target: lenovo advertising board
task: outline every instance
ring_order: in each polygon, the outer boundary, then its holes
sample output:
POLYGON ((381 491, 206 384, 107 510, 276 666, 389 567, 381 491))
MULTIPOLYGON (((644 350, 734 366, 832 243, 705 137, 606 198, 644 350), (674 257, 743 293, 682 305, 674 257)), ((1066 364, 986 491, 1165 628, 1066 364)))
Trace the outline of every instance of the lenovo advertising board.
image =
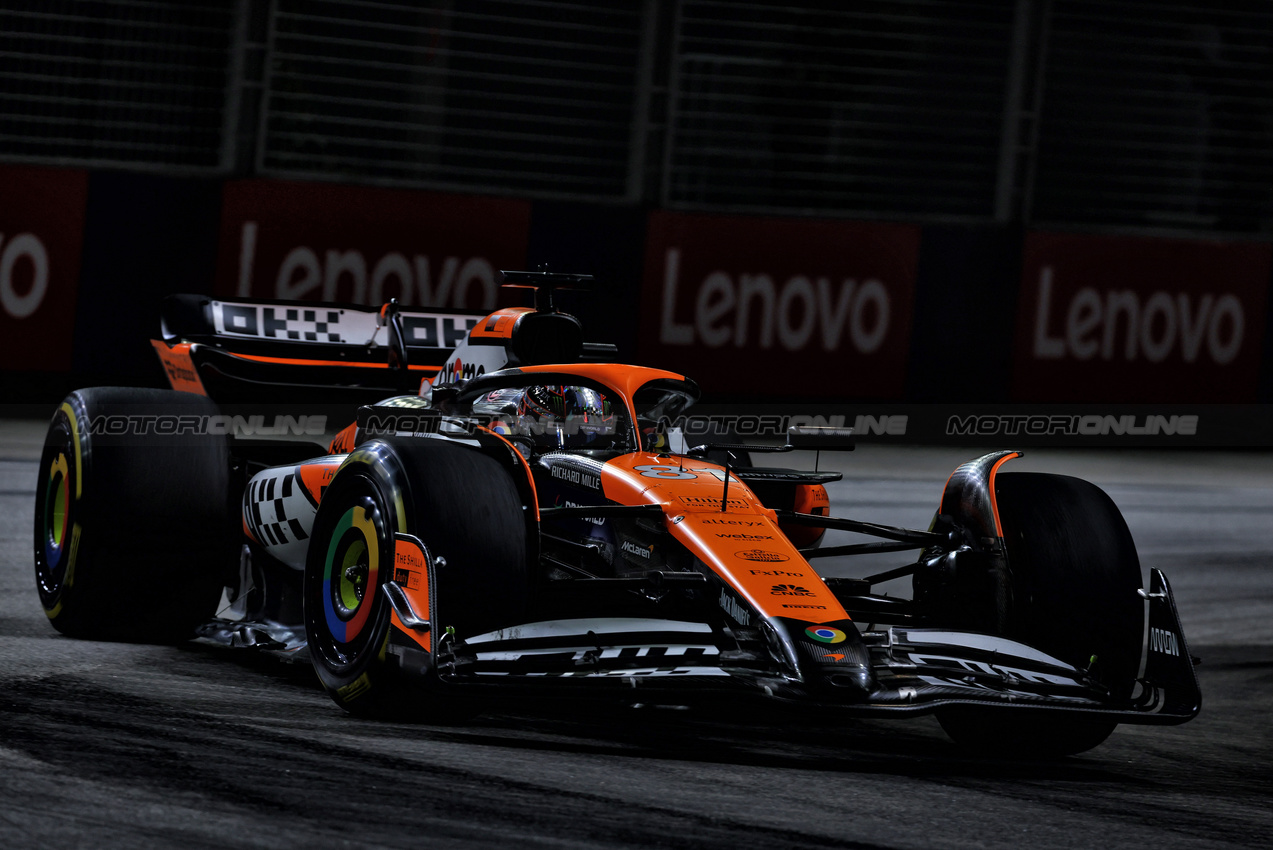
POLYGON ((0 166, 0 371, 67 371, 71 365, 75 307, 79 277, 88 183, 87 171, 17 166, 0 166))
POLYGON ((227 181, 224 192, 215 292, 225 297, 315 300, 379 304, 396 297, 403 306, 455 307, 486 311, 496 307, 499 269, 522 269, 526 259, 531 204, 525 201, 369 187, 267 180, 227 181))
POLYGON ((1015 400, 1045 402, 1252 402, 1257 394, 1273 246, 1263 244, 1036 232, 1027 235, 1016 327, 1012 392, 1015 400))
POLYGON ((684 373, 698 381, 706 392, 792 398, 900 398, 903 392, 913 304, 920 228, 896 224, 695 215, 656 211, 650 215, 646 246, 639 354, 642 362, 684 373))

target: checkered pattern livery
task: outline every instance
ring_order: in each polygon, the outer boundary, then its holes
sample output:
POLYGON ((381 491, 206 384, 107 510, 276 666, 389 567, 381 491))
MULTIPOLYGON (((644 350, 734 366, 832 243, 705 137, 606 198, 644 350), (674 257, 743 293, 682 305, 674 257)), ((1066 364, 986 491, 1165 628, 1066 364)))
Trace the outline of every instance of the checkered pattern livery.
POLYGON ((342 342, 340 334, 330 329, 338 325, 340 317, 338 311, 306 309, 288 309, 284 312, 287 326, 286 337, 291 340, 334 342, 342 342), (322 321, 318 318, 321 313, 322 321))
MULTIPOLYGON (((243 496, 243 517, 247 519, 248 531, 266 546, 283 546, 308 539, 309 535, 296 515, 298 498, 305 504, 295 481, 296 476, 294 469, 281 475, 270 475, 280 471, 274 470, 263 472, 254 478, 243 496)), ((309 511, 312 520, 313 509, 309 511)))

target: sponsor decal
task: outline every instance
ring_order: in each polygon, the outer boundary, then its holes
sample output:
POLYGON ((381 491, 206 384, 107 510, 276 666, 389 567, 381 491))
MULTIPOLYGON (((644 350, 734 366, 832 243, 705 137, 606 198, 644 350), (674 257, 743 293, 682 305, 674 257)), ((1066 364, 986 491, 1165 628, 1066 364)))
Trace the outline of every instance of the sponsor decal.
POLYGON ((824 610, 828 607, 824 605, 812 604, 782 603, 782 607, 792 609, 815 609, 824 610))
MULTIPOLYGON (((365 344, 378 337, 383 341, 386 332, 376 326, 377 318, 373 313, 355 310, 295 307, 213 301, 211 305, 214 330, 221 335, 260 339, 302 342, 313 344, 365 344)), ((451 350, 459 345, 481 316, 404 312, 400 314, 404 341, 408 346, 451 350)))
MULTIPOLYGON (((706 518, 699 521, 703 524, 712 525, 723 525, 753 527, 763 526, 764 522, 760 520, 730 519, 723 518, 706 518)), ((719 499, 715 504, 719 507, 719 499)))
POLYGON ((187 347, 180 347, 176 349, 170 349, 167 344, 158 340, 152 340, 152 345, 167 375, 172 389, 204 395, 208 395, 195 369, 187 347))
POLYGON ((628 540, 624 540, 620 546, 621 551, 635 556, 648 561, 651 557, 653 549, 653 544, 643 547, 628 540))
POLYGON ((416 396, 398 396, 381 401, 376 404, 377 407, 403 408, 414 409, 428 409, 432 406, 429 400, 416 396))
POLYGON ((837 644, 846 640, 847 636, 845 632, 836 628, 825 626, 814 626, 806 629, 805 634, 812 639, 821 643, 830 644, 837 644))
POLYGON ((755 374, 772 374, 776 364, 788 364, 781 381, 767 387, 768 392, 793 395, 849 393, 879 397, 900 396, 905 370, 919 242, 919 228, 911 225, 696 215, 657 211, 649 219, 642 304, 640 357, 650 363, 691 372, 723 391, 748 391, 755 374), (848 365, 843 369, 815 368, 822 362, 848 365))
MULTIPOLYGON (((697 496, 681 496, 679 499, 681 503, 688 507, 701 508, 705 508, 717 510, 721 510, 721 499, 697 496)), ((727 500, 726 505, 726 509, 737 509, 742 510, 748 508, 748 503, 742 500, 732 498, 727 500)))
POLYGON ((784 562, 790 560, 789 556, 780 553, 757 549, 737 551, 735 557, 749 561, 768 562, 784 562))
POLYGON ((759 570, 753 569, 748 572, 752 575, 761 575, 771 577, 803 577, 802 573, 779 570, 759 570))
POLYGON ((1240 402, 1256 400, 1273 248, 1270 244, 1037 232, 1027 234, 1015 335, 1013 394, 1019 400, 1057 402, 1240 402))
POLYGON ((804 587, 796 585, 786 584, 777 584, 772 587, 770 592, 772 595, 787 596, 797 596, 812 597, 816 595, 804 587))
MULTIPOLYGON (((7 165, 0 167, 0 362, 5 370, 61 371, 71 368, 76 307, 87 196, 88 172, 77 170, 7 165)), ((104 317, 86 317, 93 321, 102 321, 104 317)))
POLYGON ((485 374, 487 370, 483 364, 464 363, 460 358, 446 363, 434 379, 434 386, 453 383, 460 380, 467 380, 485 374))
POLYGON ((1170 631, 1154 627, 1150 631, 1150 640, 1149 645, 1151 650, 1163 654, 1174 656, 1180 656, 1179 645, 1176 634, 1170 631))
POLYGON ((634 471, 639 471, 643 477, 667 479, 693 479, 697 477, 695 473, 687 471, 679 467, 667 465, 639 465, 633 467, 634 471))
MULTIPOLYGON (((584 521, 599 526, 605 525, 607 519, 603 517, 580 517, 584 521)), ((594 507, 585 505, 569 500, 565 500, 561 502, 562 506, 569 508, 573 508, 594 507)))
POLYGON ((599 476, 594 473, 565 466, 561 464, 554 464, 550 469, 551 478, 577 486, 600 491, 602 487, 599 476))
MULTIPOLYGON (((421 586, 420 573, 415 570, 396 566, 394 574, 394 581, 401 586, 413 590, 418 590, 421 586)), ((420 559, 411 551, 395 550, 395 559, 398 565, 405 561, 410 563, 414 566, 420 559)), ((422 569, 424 564, 420 564, 416 569, 422 569)))
POLYGON ((750 626, 751 616, 750 612, 730 594, 722 588, 719 600, 720 607, 735 621, 741 625, 746 626, 750 626))
POLYGON ((770 540, 774 539, 772 535, 767 535, 744 533, 727 533, 717 532, 715 536, 719 538, 747 541, 753 541, 770 540))
POLYGON ((271 180, 232 180, 225 183, 215 289, 219 295, 273 299, 338 301, 378 305, 396 297, 401 306, 465 307, 489 312, 497 302, 497 269, 525 267, 531 205, 525 201, 373 187, 271 180))
POLYGON ((350 702, 370 690, 372 684, 368 675, 365 673, 349 684, 337 689, 338 696, 346 702, 350 702))

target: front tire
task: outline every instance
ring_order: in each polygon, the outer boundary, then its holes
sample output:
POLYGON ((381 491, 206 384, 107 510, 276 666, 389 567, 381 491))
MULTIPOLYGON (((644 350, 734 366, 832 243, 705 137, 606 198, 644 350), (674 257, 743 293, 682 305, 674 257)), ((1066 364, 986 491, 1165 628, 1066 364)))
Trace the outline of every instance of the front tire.
POLYGON ((496 461, 472 449, 436 440, 386 440, 361 445, 344 461, 324 496, 316 517, 304 578, 305 629, 316 672, 332 700, 351 713, 395 719, 453 719, 467 710, 465 702, 449 694, 433 669, 406 666, 390 648, 392 611, 383 585, 393 578, 395 533, 407 533, 421 539, 431 558, 445 562, 435 569, 437 609, 429 612, 432 658, 448 626, 463 636, 521 621, 529 590, 526 522, 517 490, 510 476, 496 461))
MULTIPOLYGON (((981 624, 985 628, 1038 648, 1089 673, 1108 690, 1111 702, 1129 698, 1138 672, 1143 638, 1143 603, 1137 592, 1141 587, 1141 571, 1133 539, 1120 512, 1106 493, 1089 482, 1066 476, 1037 473, 1003 473, 995 477, 995 491, 1006 550, 1010 590, 1006 615, 1000 624, 981 624)), ((1117 723, 1102 717, 967 706, 946 708, 937 713, 941 725, 955 741, 981 752, 1012 756, 1059 756, 1083 752, 1104 742, 1117 723)))

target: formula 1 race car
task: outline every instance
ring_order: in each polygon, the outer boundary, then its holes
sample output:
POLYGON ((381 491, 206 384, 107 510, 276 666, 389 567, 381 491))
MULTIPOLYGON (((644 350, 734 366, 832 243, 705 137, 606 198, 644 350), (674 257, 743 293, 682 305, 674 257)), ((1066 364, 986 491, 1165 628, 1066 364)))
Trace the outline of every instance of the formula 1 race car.
POLYGON ((186 639, 310 660, 331 698, 353 714, 441 719, 532 697, 679 705, 746 698, 851 715, 890 717, 934 712, 954 740, 990 753, 1049 755, 1078 753, 1101 743, 1118 723, 1177 724, 1199 713, 1200 693, 1169 585, 1156 569, 1145 592, 1132 536, 1109 496, 1088 482, 1060 475, 1000 472, 1017 451, 997 451, 967 462, 949 476, 930 527, 914 530, 828 516, 827 485, 841 474, 755 465, 754 457, 797 449, 852 449, 852 434, 837 429, 792 428, 783 445, 689 439, 675 425, 700 394, 693 381, 669 371, 614 363, 614 347, 584 342, 580 322, 551 306, 555 287, 585 285, 583 276, 510 271, 507 282, 536 288, 537 307, 504 308, 484 317, 453 313, 175 296, 163 305, 163 338, 154 342, 175 390, 100 388, 73 392, 54 415, 43 453, 35 516, 35 569, 41 603, 56 630, 78 637, 156 641, 186 639), (361 407, 330 443, 235 437, 232 420, 208 395, 278 399, 300 386, 361 407), (859 578, 823 578, 813 565, 819 558, 917 551, 896 569, 859 578), (909 575, 914 585, 909 601, 873 592, 876 585, 909 575), (823 547, 826 529, 853 532, 875 540, 823 547))

